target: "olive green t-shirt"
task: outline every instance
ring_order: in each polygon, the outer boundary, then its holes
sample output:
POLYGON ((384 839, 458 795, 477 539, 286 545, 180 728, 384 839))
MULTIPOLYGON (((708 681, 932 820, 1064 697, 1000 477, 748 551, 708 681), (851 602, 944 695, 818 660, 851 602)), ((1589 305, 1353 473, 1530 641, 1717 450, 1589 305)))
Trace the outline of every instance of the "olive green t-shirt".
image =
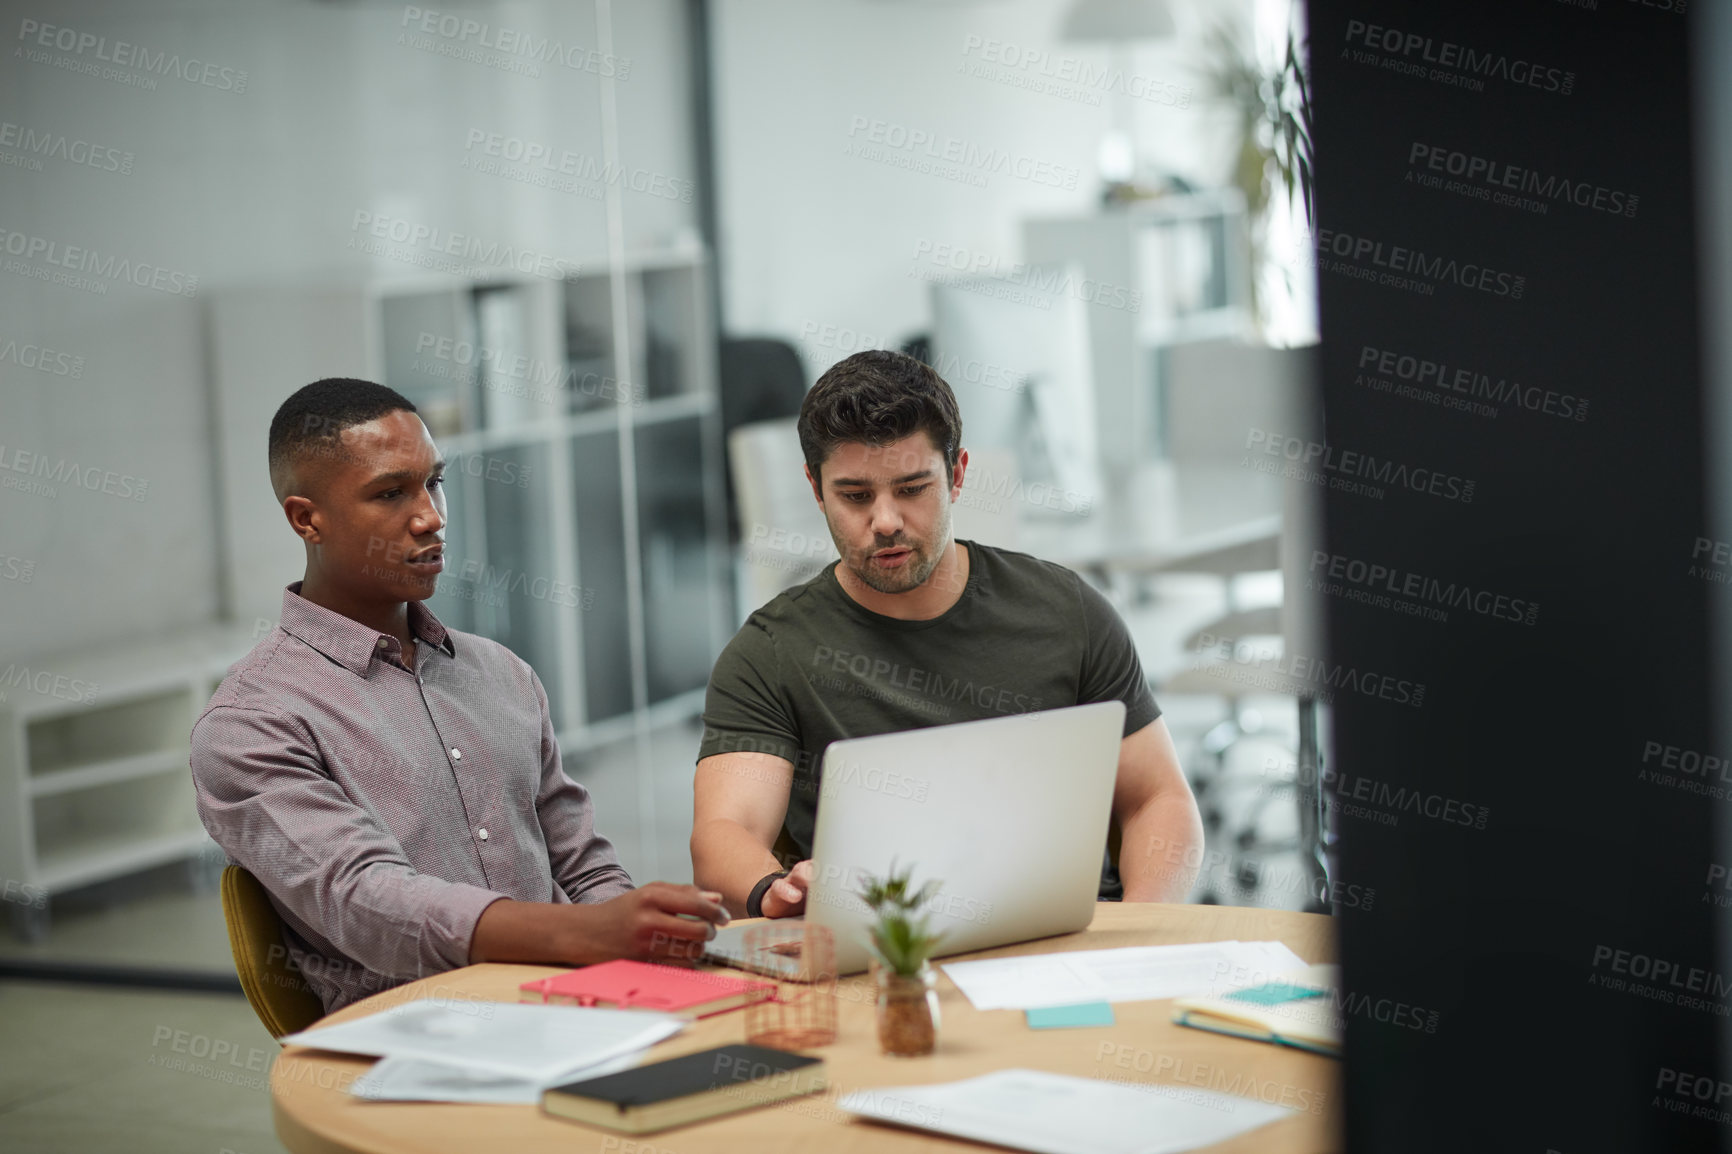
MULTIPOLYGON (((936 618, 910 621, 880 615, 859 605, 836 583, 834 563, 805 584, 788 589, 751 615, 717 661, 709 683, 704 714, 705 728, 698 758, 741 751, 769 753, 794 763, 794 778, 783 832, 803 859, 811 856, 822 753, 831 741, 1118 699, 1126 705, 1124 735, 1133 734, 1160 716, 1126 627, 1106 598, 1071 570, 1032 556, 964 541, 969 557, 968 583, 956 604, 936 618)), ((1110 866, 1103 871, 1102 897, 1116 897, 1121 890, 1110 866)))

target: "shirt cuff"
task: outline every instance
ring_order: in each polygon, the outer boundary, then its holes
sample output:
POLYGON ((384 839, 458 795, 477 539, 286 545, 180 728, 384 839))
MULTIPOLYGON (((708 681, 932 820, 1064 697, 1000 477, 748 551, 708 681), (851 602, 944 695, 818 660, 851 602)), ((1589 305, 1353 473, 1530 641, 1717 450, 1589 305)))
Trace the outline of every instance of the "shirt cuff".
POLYGON ((432 973, 469 966, 471 946, 476 925, 485 909, 498 900, 506 899, 508 895, 463 883, 449 883, 441 901, 428 907, 425 944, 434 956, 446 964, 432 973))
POLYGON ((578 898, 578 904, 594 904, 611 900, 631 892, 638 887, 627 877, 622 875, 596 884, 584 890, 578 898))

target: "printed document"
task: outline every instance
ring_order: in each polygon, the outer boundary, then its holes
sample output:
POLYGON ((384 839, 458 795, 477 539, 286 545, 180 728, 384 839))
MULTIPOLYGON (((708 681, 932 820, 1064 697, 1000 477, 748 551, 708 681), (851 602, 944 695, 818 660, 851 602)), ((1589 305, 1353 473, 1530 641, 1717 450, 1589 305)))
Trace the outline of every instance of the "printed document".
POLYGON ((339 1052, 421 1060, 482 1075, 512 1077, 548 1084, 608 1060, 644 1049, 680 1031, 686 1022, 677 1016, 647 1011, 425 999, 403 1004, 364 1018, 284 1036, 282 1042, 339 1052))
POLYGON ((1286 946, 1276 941, 1242 942, 1234 940, 1169 946, 1136 947, 1030 955, 939 964, 977 1009, 1026 1009, 1100 1002, 1126 1002, 1208 994, 1260 984, 1282 974, 1306 967, 1307 963, 1286 946))
POLYGON ((1217 1143, 1299 1112, 1289 1108, 1193 1087, 1122 1083, 1023 1069, 1008 1069, 957 1082, 860 1090, 838 1099, 837 1108, 868 1118, 1042 1154, 1173 1154, 1217 1143))

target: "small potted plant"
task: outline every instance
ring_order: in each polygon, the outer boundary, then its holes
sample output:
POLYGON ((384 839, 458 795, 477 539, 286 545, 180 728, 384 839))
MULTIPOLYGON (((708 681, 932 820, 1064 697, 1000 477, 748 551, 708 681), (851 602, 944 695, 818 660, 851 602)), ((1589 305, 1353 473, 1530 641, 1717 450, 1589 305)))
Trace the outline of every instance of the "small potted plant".
POLYGON ((867 876, 858 894, 878 918, 870 931, 870 945, 876 965, 878 1033, 882 1052, 894 1056, 920 1056, 934 1052, 940 1017, 933 970, 928 961, 943 935, 929 931, 929 916, 915 913, 938 892, 939 883, 928 882, 917 890, 912 889, 912 867, 898 873, 894 861, 883 879, 867 876))

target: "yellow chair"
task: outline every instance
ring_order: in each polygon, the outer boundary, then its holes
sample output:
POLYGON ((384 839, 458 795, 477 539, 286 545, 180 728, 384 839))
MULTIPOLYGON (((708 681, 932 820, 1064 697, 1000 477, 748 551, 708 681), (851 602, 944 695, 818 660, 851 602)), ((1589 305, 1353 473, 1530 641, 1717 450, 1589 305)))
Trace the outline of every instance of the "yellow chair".
POLYGON ((221 897, 230 944, 240 982, 252 1009, 272 1036, 276 1038, 308 1028, 325 1015, 323 1004, 293 964, 282 941, 282 922, 260 881, 241 866, 226 865, 221 876, 221 897))

